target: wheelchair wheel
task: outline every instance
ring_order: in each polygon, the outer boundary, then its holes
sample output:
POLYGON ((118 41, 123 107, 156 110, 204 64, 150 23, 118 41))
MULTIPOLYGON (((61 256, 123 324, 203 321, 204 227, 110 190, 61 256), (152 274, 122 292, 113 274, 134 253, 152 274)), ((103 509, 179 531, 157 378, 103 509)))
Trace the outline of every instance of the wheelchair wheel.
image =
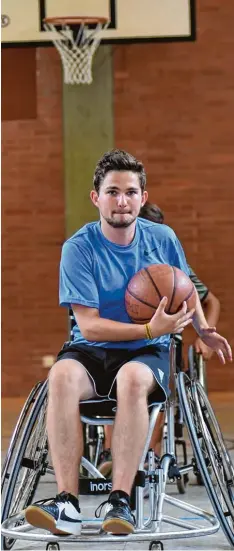
POLYGON ((206 368, 206 364, 202 356, 202 355, 197 353, 192 345, 189 347, 188 356, 188 365, 189 377, 193 380, 198 380, 203 387, 206 393, 207 395, 208 393, 207 376, 206 368))
POLYGON ((232 519, 234 528, 234 466, 226 446, 217 420, 211 405, 201 384, 198 382, 196 386, 193 389, 193 397, 203 422, 201 427, 204 439, 206 439, 206 445, 209 450, 210 464, 210 470, 214 471, 215 478, 220 485, 220 491, 224 494, 224 498, 231 512, 230 516, 232 519), (220 473, 220 469, 222 469, 222 473, 220 473))
MULTIPOLYGON (((206 364, 201 354, 198 354, 195 349, 192 345, 189 348, 188 357, 189 375, 192 380, 196 380, 200 382, 204 389, 208 396, 207 374, 206 369, 206 364)), ((196 473, 196 479, 198 486, 204 486, 203 478, 200 473, 196 473)))
MULTIPOLYGON (((2 499, 2 521, 26 508, 33 500, 41 475, 45 473, 47 463, 46 462, 48 452, 47 441, 45 426, 45 421, 47 397, 47 381, 41 385, 41 387, 37 394, 36 399, 26 420, 25 425, 20 438, 8 476, 8 483, 5 489, 2 499)), ((10 550, 16 540, 3 537, 1 538, 2 550, 10 550)), ((25 521, 22 516, 19 522, 20 524, 25 521)))
POLYGON ((11 465, 15 456, 17 452, 17 446, 20 440, 20 437, 24 429, 26 421, 28 417, 30 411, 36 399, 36 397, 43 383, 39 381, 34 387, 30 393, 25 403, 17 421, 15 428, 12 435, 4 463, 2 468, 1 477, 1 491, 3 492, 5 486, 9 478, 9 472, 11 468, 11 465))
POLYGON ((191 381, 185 373, 179 373, 178 378, 178 392, 181 406, 193 449, 196 463, 201 475, 213 508, 225 535, 230 544, 234 547, 234 533, 233 529, 234 525, 234 470, 230 457, 226 449, 222 435, 217 421, 204 389, 198 381, 191 381))

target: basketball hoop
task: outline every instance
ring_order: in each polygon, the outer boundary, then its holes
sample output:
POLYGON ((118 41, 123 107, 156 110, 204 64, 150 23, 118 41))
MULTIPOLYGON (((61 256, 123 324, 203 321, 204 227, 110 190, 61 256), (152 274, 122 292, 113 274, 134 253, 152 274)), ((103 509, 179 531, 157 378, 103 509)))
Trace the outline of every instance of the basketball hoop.
POLYGON ((103 17, 50 17, 43 20, 45 30, 49 32, 53 32, 53 36, 52 40, 61 57, 64 75, 64 82, 67 84, 88 84, 92 83, 92 63, 94 54, 100 44, 101 38, 101 31, 107 28, 109 22, 107 18, 103 17))

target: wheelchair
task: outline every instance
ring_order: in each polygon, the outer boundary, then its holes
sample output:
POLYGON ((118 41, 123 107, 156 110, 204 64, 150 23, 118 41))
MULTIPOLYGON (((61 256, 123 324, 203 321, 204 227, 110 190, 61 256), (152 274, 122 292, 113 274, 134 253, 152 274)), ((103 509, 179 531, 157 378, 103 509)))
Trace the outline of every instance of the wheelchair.
MULTIPOLYGON (((104 451, 104 447, 105 435, 104 426, 100 425, 84 425, 84 456, 97 467, 101 453, 104 451)), ((184 435, 184 426, 183 413, 180 407, 178 396, 175 402, 175 424, 174 428, 175 442, 175 454, 178 467, 184 467, 188 462, 188 456, 186 442, 184 435)), ((197 379, 201 384, 208 394, 207 386, 206 365, 201 354, 196 353, 194 346, 192 344, 188 350, 187 372, 191 380, 197 379)), ((181 335, 174 335, 174 339, 176 347, 176 372, 178 373, 185 368, 183 357, 183 343, 181 335)), ((175 480, 179 494, 185 494, 187 485, 189 481, 189 475, 186 473, 175 480)), ((164 453, 166 453, 167 439, 167 417, 165 414, 165 419, 162 440, 162 446, 164 453)), ((203 479, 198 471, 195 476, 198 485, 203 486, 203 479)), ((165 407, 163 404, 160 411, 165 413, 165 407)), ((108 469, 111 473, 111 463, 108 469)), ((69 336, 72 338, 72 331, 69 336)))
MULTIPOLYGON (((45 543, 47 549, 60 549, 60 543, 102 543, 149 542, 149 549, 163 549, 163 540, 198 537, 213 534, 221 527, 231 547, 234 548, 234 468, 227 450, 218 424, 206 393, 198 379, 192 379, 184 372, 176 372, 176 342, 171 338, 170 351, 170 395, 165 405, 167 421, 167 433, 165 439, 165 452, 160 459, 156 460, 153 450, 148 449, 161 404, 150 407, 150 422, 143 452, 132 490, 132 506, 135 510, 136 526, 134 533, 124 536, 103 533, 101 526, 102 520, 83 520, 81 536, 60 536, 37 530, 26 522, 24 515, 24 509, 35 500, 35 496, 39 494, 42 480, 54 474, 50 459, 45 425, 47 401, 47 381, 38 383, 31 392, 20 415, 11 440, 2 472, 2 550, 8 550, 12 548, 16 540, 37 541, 45 543), (169 480, 179 480, 191 471, 201 476, 213 509, 213 514, 166 494, 166 486, 169 480), (178 397, 180 408, 193 450, 193 456, 190 462, 181 466, 177 464, 175 448, 175 410, 178 397), (193 522, 182 518, 165 514, 165 503, 171 508, 191 514, 193 522), (146 478, 149 483, 149 499, 146 504, 143 497, 146 478), (198 521, 194 525, 194 518, 198 521)), ((81 420, 85 425, 100 426, 114 423, 114 401, 102 399, 85 400, 80 403, 81 420)), ((103 494, 111 491, 111 481, 107 480, 90 460, 83 456, 81 463, 80 478, 81 494, 103 494)))

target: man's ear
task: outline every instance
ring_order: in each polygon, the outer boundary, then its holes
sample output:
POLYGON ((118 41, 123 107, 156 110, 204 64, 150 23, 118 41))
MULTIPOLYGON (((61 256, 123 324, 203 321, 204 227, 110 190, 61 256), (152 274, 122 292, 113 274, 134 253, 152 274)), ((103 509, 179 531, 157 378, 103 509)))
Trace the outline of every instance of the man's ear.
POLYGON ((99 197, 97 192, 95 191, 97 190, 91 190, 90 194, 90 198, 92 202, 95 206, 96 207, 98 207, 98 201, 99 197))
POLYGON ((148 199, 148 192, 146 191, 144 191, 142 195, 142 201, 141 206, 144 206, 148 199))

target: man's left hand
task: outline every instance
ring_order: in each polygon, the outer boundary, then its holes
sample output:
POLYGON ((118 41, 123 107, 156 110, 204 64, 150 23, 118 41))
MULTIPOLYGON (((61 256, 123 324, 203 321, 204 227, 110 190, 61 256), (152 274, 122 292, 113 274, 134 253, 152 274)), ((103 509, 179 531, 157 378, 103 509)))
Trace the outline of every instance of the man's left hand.
POLYGON ((217 333, 216 334, 215 328, 208 328, 206 329, 202 329, 200 333, 200 338, 206 346, 210 348, 217 353, 221 363, 225 364, 226 362, 225 357, 228 361, 232 361, 232 351, 230 346, 227 340, 223 337, 217 333))
POLYGON ((203 342, 200 337, 196 337, 198 338, 195 340, 194 346, 197 353, 202 355, 203 359, 207 361, 211 358, 214 352, 214 351, 203 342))

